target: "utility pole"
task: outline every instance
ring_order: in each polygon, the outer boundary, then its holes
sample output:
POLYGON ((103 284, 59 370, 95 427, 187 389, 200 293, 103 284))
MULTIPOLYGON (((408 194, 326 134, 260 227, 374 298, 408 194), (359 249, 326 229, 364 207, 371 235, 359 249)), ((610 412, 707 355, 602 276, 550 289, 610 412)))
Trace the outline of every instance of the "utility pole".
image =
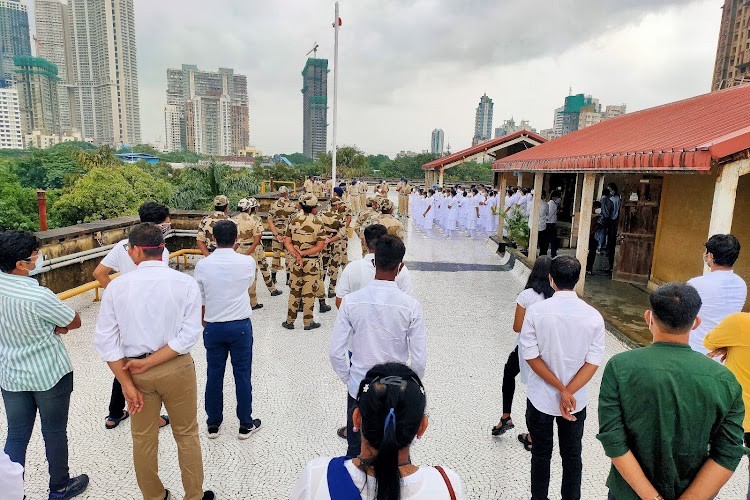
POLYGON ((338 48, 339 30, 341 23, 339 15, 339 3, 338 0, 335 4, 335 18, 333 27, 335 32, 334 57, 334 66, 333 70, 334 76, 334 90, 332 118, 333 124, 332 133, 333 131, 332 156, 332 188, 335 189, 337 182, 337 102, 338 80, 338 48))

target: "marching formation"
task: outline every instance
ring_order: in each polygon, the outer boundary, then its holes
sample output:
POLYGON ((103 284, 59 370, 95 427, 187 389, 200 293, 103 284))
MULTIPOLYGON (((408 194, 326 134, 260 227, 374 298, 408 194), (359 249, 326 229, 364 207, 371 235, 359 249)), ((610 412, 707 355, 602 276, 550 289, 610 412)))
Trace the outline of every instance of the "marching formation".
MULTIPOLYGON (((427 330, 422 304, 413 294, 412 274, 405 264, 407 220, 425 237, 467 235, 470 239, 496 233, 501 217, 516 211, 529 218, 534 193, 512 188, 501 202, 498 192, 485 186, 417 189, 404 179, 396 186, 397 206, 388 196, 392 188, 382 181, 368 198, 366 183, 356 180, 336 186, 310 177, 296 201, 283 186, 269 209, 265 229, 257 198, 241 198, 232 217, 227 196, 215 197, 213 211, 200 222, 195 244, 202 254, 192 275, 169 268, 165 240, 171 231, 169 208, 154 202, 143 203, 139 211, 140 223, 108 253, 93 273, 104 291, 94 334, 94 347, 115 376, 104 426, 111 431, 129 419, 135 475, 144 500, 173 499, 158 469, 159 428, 171 426, 186 500, 212 500, 222 493, 204 489, 204 465, 200 439, 201 427, 212 440, 230 427, 224 416, 223 386, 227 362, 231 363, 236 397, 236 438, 246 440, 264 426, 253 405, 253 313, 263 307, 256 296, 258 269, 272 299, 289 291, 283 329, 294 330, 301 311, 303 331, 320 329, 316 316, 338 309, 328 345, 331 368, 341 381, 341 421, 347 425, 331 431, 347 442, 343 456, 312 459, 291 487, 291 499, 466 499, 463 479, 449 467, 416 465, 410 454, 411 443, 428 433, 427 395, 422 379, 429 366, 427 330), (206 352, 206 384, 199 388, 192 351, 202 336, 206 352), (348 261, 348 242, 355 233, 362 243, 362 258, 348 261), (198 424, 198 390, 204 390, 205 426, 198 424), (270 232, 271 240, 266 250, 262 237, 270 232)), ((517 425, 511 414, 518 374, 524 386, 526 431, 516 437, 531 455, 530 493, 533 500, 549 497, 555 424, 562 465, 561 498, 580 499, 583 474, 582 443, 589 401, 587 387, 601 365, 605 365, 598 404, 598 438, 613 465, 607 483, 610 499, 713 498, 732 475, 750 441, 750 420, 744 409, 750 402, 749 313, 741 313, 747 297, 747 284, 731 270, 741 251, 738 239, 729 234, 712 236, 706 243, 703 258, 709 272, 686 283, 665 284, 654 291, 644 317, 655 343, 605 359, 605 324, 600 313, 575 294, 583 265, 571 255, 554 255, 537 257, 524 290, 517 297, 513 327, 517 342, 502 371, 502 412, 491 436, 503 436, 517 425)), ((49 464, 49 500, 66 500, 84 493, 89 476, 69 477, 67 424, 74 369, 60 337, 81 326, 80 315, 32 278, 43 260, 39 241, 31 232, 0 232, 0 386, 8 420, 8 435, 0 465, 4 499, 23 499, 23 466, 38 410, 49 464)), ((543 231, 554 231, 557 192, 552 194, 539 215, 543 231)), ((609 244, 611 222, 603 222, 600 241, 609 244)), ((238 466, 211 462, 210 467, 238 466)))

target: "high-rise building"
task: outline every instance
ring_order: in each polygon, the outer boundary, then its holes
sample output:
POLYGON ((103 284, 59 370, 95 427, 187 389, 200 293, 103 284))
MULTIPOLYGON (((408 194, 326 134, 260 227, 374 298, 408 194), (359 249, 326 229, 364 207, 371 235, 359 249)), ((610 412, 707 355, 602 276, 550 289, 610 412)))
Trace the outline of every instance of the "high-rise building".
POLYGON ((14 56, 31 56, 30 35, 27 7, 18 0, 0 0, 0 88, 14 86, 14 56))
POLYGON ((442 154, 444 150, 444 131, 441 129, 435 129, 432 131, 431 144, 431 154, 442 154))
POLYGON ((475 123, 475 130, 472 145, 475 145, 492 139, 492 131, 493 111, 494 105, 492 100, 485 93, 480 99, 479 104, 476 110, 475 123))
POLYGON ((43 58, 24 56, 16 56, 14 60, 16 68, 15 73, 21 116, 23 135, 28 134, 35 130, 43 131, 53 134, 61 134, 58 104, 58 70, 55 65, 43 58))
POLYGON ((71 88, 71 126, 81 131, 83 137, 96 143, 113 145, 136 144, 141 142, 141 136, 135 22, 133 0, 68 0, 69 26, 72 67, 68 68, 71 88))
POLYGON ((165 125, 166 149, 170 151, 187 150, 214 156, 226 156, 235 155, 249 146, 249 116, 247 82, 247 76, 235 74, 233 69, 221 68, 217 72, 201 71, 194 65, 182 65, 182 69, 167 69, 167 104, 165 108, 165 125))
POLYGON ((0 149, 23 149, 23 138, 18 90, 14 88, 0 88, 0 149))
POLYGON ((565 98, 565 106, 555 109, 554 118, 554 124, 552 129, 544 131, 544 136, 550 139, 557 138, 598 123, 602 121, 622 115, 626 113, 626 105, 609 105, 603 110, 599 100, 589 95, 579 94, 574 95, 570 95, 565 98))
POLYGON ((73 68, 71 46, 72 38, 69 31, 72 26, 70 22, 68 5, 60 0, 35 0, 34 4, 36 39, 35 37, 36 56, 48 60, 57 67, 59 80, 57 87, 60 128, 64 131, 72 130, 70 103, 70 90, 71 76, 68 71, 73 68))
POLYGON ((327 152, 327 89, 328 59, 308 58, 306 64, 302 70, 303 82, 302 92, 303 96, 303 153, 310 158, 316 158, 318 154, 327 152))
POLYGON ((495 132, 494 137, 497 138, 506 136, 518 132, 522 130, 526 130, 537 134, 537 130, 531 126, 528 120, 522 120, 517 124, 513 118, 509 118, 511 119, 503 121, 503 126, 495 128, 495 132))
POLYGON ((746 0, 725 0, 723 8, 722 18, 717 49, 712 86, 712 91, 750 82, 750 3, 746 0))

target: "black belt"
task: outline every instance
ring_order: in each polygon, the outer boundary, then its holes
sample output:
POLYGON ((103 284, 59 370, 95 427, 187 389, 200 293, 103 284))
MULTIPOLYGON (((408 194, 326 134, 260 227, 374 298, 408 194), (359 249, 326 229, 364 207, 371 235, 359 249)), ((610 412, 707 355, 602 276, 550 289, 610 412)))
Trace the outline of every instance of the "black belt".
POLYGON ((144 359, 149 356, 153 354, 154 353, 146 353, 136 356, 128 356, 129 359, 144 359))

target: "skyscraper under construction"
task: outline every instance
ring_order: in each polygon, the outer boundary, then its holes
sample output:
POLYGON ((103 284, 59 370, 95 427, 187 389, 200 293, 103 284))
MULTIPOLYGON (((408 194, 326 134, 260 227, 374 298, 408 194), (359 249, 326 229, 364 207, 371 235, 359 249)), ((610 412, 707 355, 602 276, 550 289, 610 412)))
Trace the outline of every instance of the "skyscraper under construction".
POLYGON ((325 153, 327 149, 327 89, 328 59, 308 58, 302 73, 303 79, 303 153, 307 156, 314 159, 320 153, 325 153))
POLYGON ((750 83, 750 0, 725 0, 722 17, 712 87, 712 91, 730 87, 744 83, 750 83))

